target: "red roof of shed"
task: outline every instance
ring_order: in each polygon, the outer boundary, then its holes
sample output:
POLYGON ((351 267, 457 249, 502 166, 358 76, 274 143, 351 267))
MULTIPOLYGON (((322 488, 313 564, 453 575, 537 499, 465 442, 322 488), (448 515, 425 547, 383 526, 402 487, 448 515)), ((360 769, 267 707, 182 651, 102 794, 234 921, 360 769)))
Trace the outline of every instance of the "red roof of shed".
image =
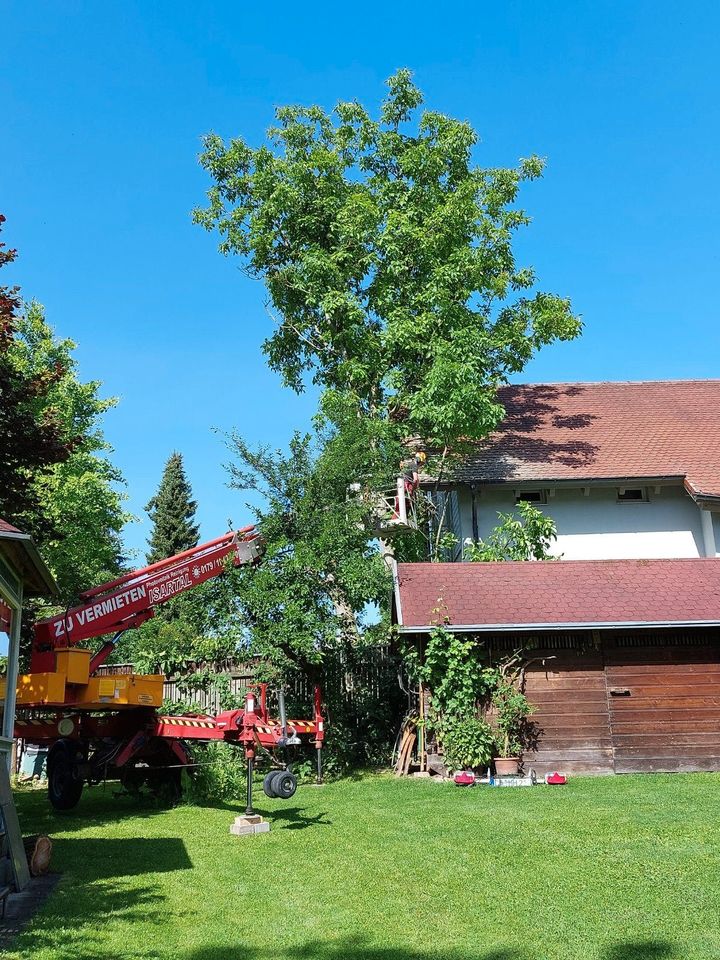
POLYGON ((8 523, 0 517, 0 532, 10 533, 14 533, 19 534, 20 532, 17 528, 8 523))
POLYGON ((399 563, 396 584, 396 614, 401 629, 408 632, 426 629, 441 622, 447 615, 450 629, 500 630, 532 628, 589 627, 621 625, 720 624, 720 559, 661 559, 653 560, 630 560, 476 563, 399 563))
POLYGON ((674 477, 684 479, 691 494, 720 497, 720 380, 536 384, 505 386, 498 391, 498 398, 506 409, 506 417, 497 432, 478 445, 476 449, 454 472, 456 479, 483 483, 674 477))

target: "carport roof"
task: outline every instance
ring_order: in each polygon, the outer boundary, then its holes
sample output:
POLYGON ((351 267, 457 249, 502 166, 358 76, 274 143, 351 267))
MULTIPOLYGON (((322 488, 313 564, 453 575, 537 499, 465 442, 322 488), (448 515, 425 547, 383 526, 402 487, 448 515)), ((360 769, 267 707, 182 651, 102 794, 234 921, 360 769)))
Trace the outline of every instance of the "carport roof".
POLYGON ((395 581, 395 617, 401 633, 427 632, 440 623, 454 632, 473 632, 641 627, 720 625, 720 558, 473 563, 406 563, 397 565, 395 581))
POLYGON ((45 596, 58 597, 58 588, 51 573, 42 559, 31 537, 4 520, 0 517, 0 552, 22 577, 25 596, 45 596))

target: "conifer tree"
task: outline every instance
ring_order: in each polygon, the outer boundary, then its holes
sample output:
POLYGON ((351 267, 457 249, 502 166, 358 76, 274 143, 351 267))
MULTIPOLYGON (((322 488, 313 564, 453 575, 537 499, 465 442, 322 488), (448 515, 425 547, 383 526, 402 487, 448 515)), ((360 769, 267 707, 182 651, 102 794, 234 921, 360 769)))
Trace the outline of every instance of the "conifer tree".
POLYGON ((181 453, 173 452, 166 463, 158 490, 148 503, 146 509, 153 524, 152 534, 148 542, 149 548, 147 555, 148 565, 198 545, 199 528, 195 520, 196 502, 192 498, 192 490, 186 476, 181 453))

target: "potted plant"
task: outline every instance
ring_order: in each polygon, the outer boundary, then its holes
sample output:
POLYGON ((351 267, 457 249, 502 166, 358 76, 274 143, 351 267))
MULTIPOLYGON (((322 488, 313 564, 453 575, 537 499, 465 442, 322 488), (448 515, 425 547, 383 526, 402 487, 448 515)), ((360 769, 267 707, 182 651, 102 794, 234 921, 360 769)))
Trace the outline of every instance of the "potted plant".
POLYGON ((492 700, 495 711, 495 724, 497 728, 497 734, 495 742, 499 755, 493 758, 496 775, 501 776, 513 776, 518 774, 520 759, 527 732, 527 717, 535 710, 514 681, 501 674, 500 678, 492 696, 492 700))

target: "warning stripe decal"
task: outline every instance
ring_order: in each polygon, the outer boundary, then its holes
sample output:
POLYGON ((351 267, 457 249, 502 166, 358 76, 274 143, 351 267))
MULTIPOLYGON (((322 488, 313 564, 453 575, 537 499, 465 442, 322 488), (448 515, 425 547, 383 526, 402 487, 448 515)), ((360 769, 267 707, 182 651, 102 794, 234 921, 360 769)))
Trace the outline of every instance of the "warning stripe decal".
POLYGON ((216 725, 214 721, 197 720, 186 718, 161 716, 157 720, 163 724, 175 726, 188 726, 198 728, 215 728, 216 725))

